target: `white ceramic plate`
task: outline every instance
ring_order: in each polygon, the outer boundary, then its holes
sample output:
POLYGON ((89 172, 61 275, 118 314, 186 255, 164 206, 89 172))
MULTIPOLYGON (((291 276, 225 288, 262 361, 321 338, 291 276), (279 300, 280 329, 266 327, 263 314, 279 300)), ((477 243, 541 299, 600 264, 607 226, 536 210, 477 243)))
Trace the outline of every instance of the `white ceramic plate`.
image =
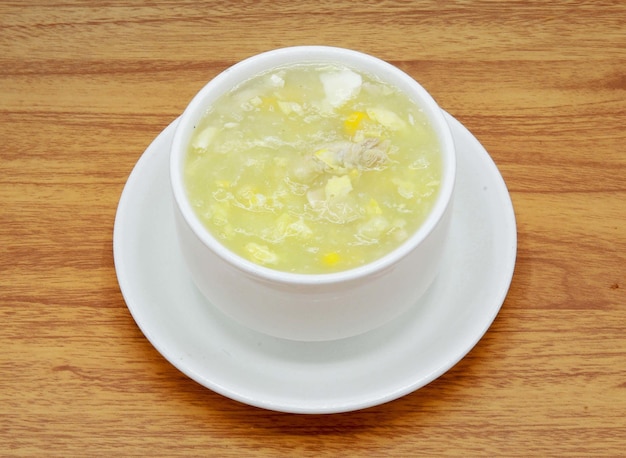
POLYGON ((169 148, 176 121, 166 128, 151 144, 135 166, 122 193, 114 227, 114 259, 120 287, 128 307, 139 327, 155 348, 178 369, 202 385, 235 400, 271 410, 300 413, 335 413, 356 410, 391 401, 422 387, 447 371, 470 351, 491 325, 503 302, 511 282, 516 256, 516 223, 511 201, 504 181, 485 149, 457 120, 446 114, 457 147, 458 161, 457 191, 450 237, 440 275, 424 297, 407 313, 385 326, 360 336, 333 342, 292 342, 263 335, 238 325, 220 313, 199 294, 188 275, 177 247, 168 171, 169 148))

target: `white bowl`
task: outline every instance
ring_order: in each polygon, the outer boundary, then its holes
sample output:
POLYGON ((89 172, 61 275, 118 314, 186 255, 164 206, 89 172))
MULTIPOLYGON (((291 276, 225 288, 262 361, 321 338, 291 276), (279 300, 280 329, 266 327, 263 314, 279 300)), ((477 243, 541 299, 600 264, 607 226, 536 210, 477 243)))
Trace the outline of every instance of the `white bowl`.
POLYGON ((366 332, 387 323, 414 305, 436 277, 448 233, 456 170, 455 150, 451 132, 441 110, 426 90, 408 75, 390 64, 369 55, 346 49, 321 46, 300 46, 273 50, 244 60, 221 73, 200 90, 180 117, 171 146, 170 175, 175 204, 175 217, 180 245, 186 264, 197 287, 214 306, 241 324, 263 333, 292 340, 319 341, 345 338, 366 332), (422 108, 430 120, 441 146, 442 176, 438 197, 428 217, 416 232, 398 248, 381 258, 358 268, 329 274, 301 274, 278 271, 258 265, 237 255, 225 247, 205 229, 188 201, 183 180, 183 163, 194 128, 209 106, 234 87, 255 75, 279 66, 310 62, 338 63, 377 77, 400 88, 422 108))

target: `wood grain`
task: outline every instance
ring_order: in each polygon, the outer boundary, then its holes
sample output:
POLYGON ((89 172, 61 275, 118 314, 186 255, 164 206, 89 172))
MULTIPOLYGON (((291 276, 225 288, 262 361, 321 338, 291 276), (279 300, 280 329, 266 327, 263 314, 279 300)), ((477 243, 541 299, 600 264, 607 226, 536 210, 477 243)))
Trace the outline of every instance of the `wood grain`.
POLYGON ((626 3, 619 1, 453 1, 252 1, 232 2, 152 1, 0 1, 0 434, 0 456, 187 455, 236 456, 366 456, 469 455, 506 456, 623 455, 626 445, 626 68, 626 3), (271 48, 298 44, 326 44, 348 47, 374 54, 399 66, 420 81, 445 109, 470 128, 491 154, 507 182, 515 206, 519 240, 518 260, 511 290, 493 326, 465 359, 430 385, 397 401, 362 411, 339 415, 301 416, 264 411, 223 398, 185 377, 159 355, 137 328, 119 292, 112 256, 112 228, 119 196, 130 171, 151 140, 179 114, 201 85, 236 61, 271 48))

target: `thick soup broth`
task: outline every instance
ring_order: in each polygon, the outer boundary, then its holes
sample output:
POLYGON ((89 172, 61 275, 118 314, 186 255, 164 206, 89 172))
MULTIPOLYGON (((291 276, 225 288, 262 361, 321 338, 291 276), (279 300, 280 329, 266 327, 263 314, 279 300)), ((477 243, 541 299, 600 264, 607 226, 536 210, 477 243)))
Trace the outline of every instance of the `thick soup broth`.
POLYGON ((417 230, 432 208, 439 189, 441 170, 440 148, 435 133, 423 112, 399 90, 369 75, 338 65, 302 64, 275 69, 250 79, 216 101, 195 129, 185 162, 185 184, 189 199, 197 215, 210 233, 233 252, 256 263, 278 270, 299 273, 328 273, 357 267, 384 256, 402 243, 417 230))

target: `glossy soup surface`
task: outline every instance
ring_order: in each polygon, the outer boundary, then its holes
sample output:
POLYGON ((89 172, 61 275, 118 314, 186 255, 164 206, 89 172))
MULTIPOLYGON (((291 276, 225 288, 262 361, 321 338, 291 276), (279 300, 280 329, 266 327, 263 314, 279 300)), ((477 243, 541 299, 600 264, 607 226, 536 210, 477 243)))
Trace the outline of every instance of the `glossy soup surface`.
POLYGON ((415 232, 428 214, 438 193, 441 171, 439 143, 425 115, 397 89, 370 76, 338 65, 304 64, 276 69, 254 77, 219 99, 206 113, 194 132, 185 162, 185 185, 192 206, 208 230, 227 247, 244 258, 273 269, 301 273, 326 273, 358 267, 383 256, 397 247, 415 232))

